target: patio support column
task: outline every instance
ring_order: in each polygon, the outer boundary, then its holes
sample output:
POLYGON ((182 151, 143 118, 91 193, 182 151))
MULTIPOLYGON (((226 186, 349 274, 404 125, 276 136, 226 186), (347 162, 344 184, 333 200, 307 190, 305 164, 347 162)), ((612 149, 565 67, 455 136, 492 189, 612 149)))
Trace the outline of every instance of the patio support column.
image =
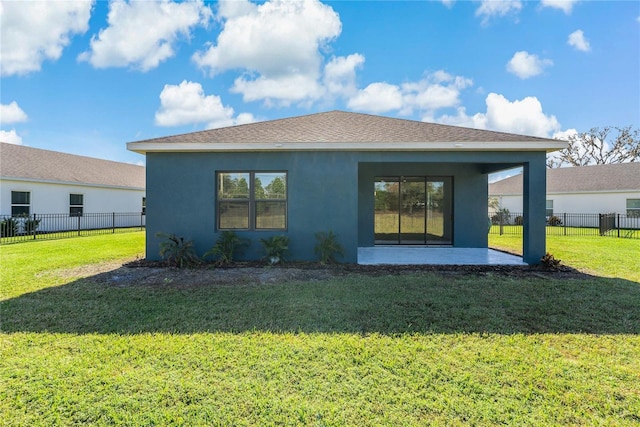
POLYGON ((546 202, 546 161, 543 153, 537 158, 523 164, 523 170, 523 261, 529 264, 539 264, 546 251, 546 220, 545 216, 546 202))

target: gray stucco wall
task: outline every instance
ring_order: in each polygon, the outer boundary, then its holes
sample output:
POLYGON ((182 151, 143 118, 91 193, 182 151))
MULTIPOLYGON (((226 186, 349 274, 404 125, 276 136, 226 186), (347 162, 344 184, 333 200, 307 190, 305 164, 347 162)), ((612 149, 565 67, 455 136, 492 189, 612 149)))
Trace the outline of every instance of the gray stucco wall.
MULTIPOLYGON (((519 152, 515 153, 434 152, 428 153, 397 152, 389 153, 363 152, 259 152, 255 153, 147 153, 147 259, 159 259, 157 232, 172 233, 194 241, 197 253, 201 255, 213 246, 217 237, 216 220, 216 171, 288 171, 288 229, 284 231, 237 231, 239 235, 251 239, 252 244, 245 254, 244 259, 258 259, 263 255, 259 239, 285 233, 290 238, 291 260, 314 260, 315 232, 333 230, 345 250, 345 262, 356 262, 358 246, 373 246, 373 177, 382 175, 431 176, 447 176, 453 179, 453 245, 457 247, 487 247, 487 173, 509 165, 535 163, 534 169, 539 168, 541 158, 544 167, 544 153, 519 152)), ((544 229, 541 244, 535 228, 539 221, 534 221, 534 227, 527 235, 528 244, 535 248, 528 253, 537 254, 544 246, 544 229)), ((530 202, 535 204, 542 200, 540 211, 544 222, 544 187, 541 196, 531 197, 530 202)), ((540 177, 536 174, 532 182, 538 185, 540 177)))

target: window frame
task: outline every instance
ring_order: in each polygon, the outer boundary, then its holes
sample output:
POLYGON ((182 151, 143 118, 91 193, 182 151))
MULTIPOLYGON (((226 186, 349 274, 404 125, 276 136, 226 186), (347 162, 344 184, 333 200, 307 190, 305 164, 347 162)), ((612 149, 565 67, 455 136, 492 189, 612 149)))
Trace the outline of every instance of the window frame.
POLYGON ((626 209, 626 216, 629 218, 640 218, 640 198, 627 198, 626 201, 625 205, 626 209), (636 203, 638 207, 629 207, 630 203, 628 202, 634 202, 636 203))
POLYGON ((287 231, 288 227, 288 192, 289 188, 288 179, 289 174, 287 170, 220 170, 215 172, 216 223, 216 230, 225 231, 287 231), (284 175, 285 181, 285 190, 283 199, 269 199, 257 198, 255 193, 255 180, 256 176, 262 174, 280 174, 284 175), (279 202, 284 204, 284 227, 280 228, 266 228, 258 227, 257 220, 258 220, 257 207, 260 202, 279 202), (220 192, 220 183, 224 174, 247 174, 249 179, 248 186, 248 197, 244 198, 222 198, 220 192), (247 212, 248 228, 230 228, 221 226, 221 207, 224 202, 229 203, 247 203, 247 212))
POLYGON ((15 217, 30 216, 31 214, 31 191, 11 190, 11 217, 17 218, 15 217), (22 193, 27 195, 26 199, 26 203, 14 202, 14 193, 22 193), (14 208, 26 208, 26 212, 16 213, 14 208))
POLYGON ((78 193, 69 193, 69 217, 82 217, 84 212, 84 194, 78 193), (74 196, 77 197, 79 196, 81 203, 73 203, 74 196))

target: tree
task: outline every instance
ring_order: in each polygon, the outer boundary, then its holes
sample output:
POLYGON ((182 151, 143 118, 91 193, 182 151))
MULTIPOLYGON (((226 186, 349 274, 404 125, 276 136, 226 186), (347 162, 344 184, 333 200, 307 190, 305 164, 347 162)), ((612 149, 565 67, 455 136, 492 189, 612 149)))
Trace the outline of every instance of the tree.
POLYGON ((576 133, 568 138, 569 146, 565 149, 551 154, 547 159, 547 167, 552 168, 564 166, 584 166, 594 164, 607 164, 640 161, 640 130, 629 126, 621 128, 608 126, 601 129, 596 127, 585 133, 576 133))
POLYGON ((282 178, 278 176, 273 179, 265 188, 267 197, 273 199, 284 199, 286 192, 286 186, 285 182, 282 178))

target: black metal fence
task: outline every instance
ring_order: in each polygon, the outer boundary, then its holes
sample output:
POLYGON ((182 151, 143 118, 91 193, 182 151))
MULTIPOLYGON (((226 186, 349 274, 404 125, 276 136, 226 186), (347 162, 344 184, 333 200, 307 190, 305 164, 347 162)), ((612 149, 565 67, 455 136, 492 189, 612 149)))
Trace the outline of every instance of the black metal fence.
POLYGON ((40 239, 55 239, 98 234, 108 234, 144 230, 146 223, 145 214, 141 212, 131 213, 85 213, 81 215, 57 214, 34 214, 18 217, 0 216, 0 243, 5 244, 40 239))
MULTIPOLYGON (((580 236, 605 236, 625 238, 640 238, 640 217, 614 213, 602 214, 590 214, 558 213, 547 217, 546 235, 580 236)), ((490 215, 490 222, 489 233, 504 235, 521 235, 523 231, 523 213, 513 213, 501 211, 490 215)))

